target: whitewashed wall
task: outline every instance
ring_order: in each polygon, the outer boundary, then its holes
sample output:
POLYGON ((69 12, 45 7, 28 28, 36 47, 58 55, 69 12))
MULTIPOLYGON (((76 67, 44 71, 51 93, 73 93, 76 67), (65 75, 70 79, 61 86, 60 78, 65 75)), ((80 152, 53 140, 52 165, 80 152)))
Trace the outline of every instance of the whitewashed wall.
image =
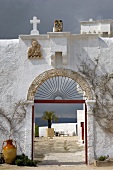
POLYGON ((98 22, 93 21, 91 22, 81 22, 81 34, 97 34, 101 33, 102 34, 104 32, 108 32, 109 36, 111 33, 111 28, 112 24, 109 22, 111 21, 101 22, 96 21, 98 22))
POLYGON ((39 137, 47 137, 46 130, 48 127, 46 126, 42 127, 39 127, 39 137))
POLYGON ((98 23, 87 23, 85 24, 81 24, 81 34, 87 33, 89 33, 87 34, 92 33, 92 34, 97 33, 97 35, 99 30, 100 32, 100 24, 98 23), (94 31, 95 31, 95 32, 94 33, 94 31))
POLYGON ((103 131, 103 129, 99 126, 97 122, 95 122, 95 126, 94 141, 95 153, 95 157, 97 158, 102 155, 106 155, 105 156, 109 155, 109 157, 113 157, 113 152, 112 154, 113 146, 113 137, 112 133, 105 133, 105 131, 103 131))
POLYGON ((52 126, 53 129, 54 127, 55 132, 60 132, 58 133, 64 132, 65 135, 74 136, 76 135, 76 127, 77 123, 60 123, 56 124, 58 123, 53 123, 52 126))
MULTIPOLYGON (((81 122, 84 122, 84 137, 85 137, 85 111, 83 110, 77 110, 77 120, 78 134, 78 139, 81 143, 82 141, 82 131, 81 122)), ((85 139, 85 138, 84 138, 84 139, 85 139)))
MULTIPOLYGON (((22 35, 16 40, 0 40, 0 93, 1 97, 0 102, 0 107, 3 107, 6 111, 11 113, 12 107, 15 102, 21 99, 27 99, 28 90, 31 84, 36 77, 42 73, 56 67, 51 65, 51 57, 55 52, 63 50, 64 57, 67 61, 67 64, 63 64, 62 68, 72 69, 70 70, 78 71, 77 65, 80 66, 80 61, 78 58, 89 61, 88 59, 92 59, 92 66, 95 62, 94 59, 100 55, 100 61, 101 65, 97 73, 100 74, 107 72, 111 73, 113 70, 113 38, 102 38, 95 35, 73 35, 69 33, 49 33, 46 35, 40 35, 36 36, 26 35, 22 35), (43 59, 27 59, 27 53, 28 47, 32 46, 31 45, 31 40, 35 38, 38 40, 41 45, 42 49, 43 59)), ((92 162, 96 153, 97 156, 108 152, 113 158, 113 152, 110 151, 113 145, 112 135, 105 132, 93 121, 93 124, 95 124, 95 128, 91 128, 92 126, 92 116, 89 116, 88 119, 88 143, 90 144, 92 140, 92 136, 96 135, 91 147, 93 150, 92 152, 89 148, 90 162, 92 162), (93 135, 90 137, 91 133, 93 135)), ((24 151, 27 155, 31 156, 31 106, 29 106, 25 123, 23 130, 24 132, 22 138, 18 139, 18 143, 22 146, 22 151, 24 151)), ((1 134, 0 143, 0 150, 2 145, 2 141, 6 138, 3 134, 1 134)))
MULTIPOLYGON (((76 124, 78 123, 52 123, 52 129, 53 127, 55 132, 59 132, 59 133, 63 132, 64 135, 69 136, 75 136, 76 134, 76 124)), ((44 137, 42 136, 46 137, 46 132, 47 126, 43 126, 45 127, 39 127, 39 137, 44 137)))

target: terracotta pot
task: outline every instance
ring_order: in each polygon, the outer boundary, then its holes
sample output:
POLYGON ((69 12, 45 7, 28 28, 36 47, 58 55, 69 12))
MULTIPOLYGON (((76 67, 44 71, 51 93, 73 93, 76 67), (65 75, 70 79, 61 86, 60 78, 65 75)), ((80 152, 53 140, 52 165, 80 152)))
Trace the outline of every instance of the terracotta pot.
POLYGON ((6 163, 11 164, 15 159, 17 154, 17 150, 16 141, 15 141, 11 139, 10 139, 8 140, 7 140, 3 142, 2 151, 5 162, 6 163), (4 145, 6 141, 6 145, 4 147, 4 145))

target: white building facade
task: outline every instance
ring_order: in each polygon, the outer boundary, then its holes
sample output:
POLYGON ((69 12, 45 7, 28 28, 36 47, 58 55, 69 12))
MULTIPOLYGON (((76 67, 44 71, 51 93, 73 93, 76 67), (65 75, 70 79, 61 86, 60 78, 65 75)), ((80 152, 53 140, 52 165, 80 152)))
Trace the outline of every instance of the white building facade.
POLYGON ((113 20, 101 20, 93 21, 93 19, 89 19, 89 21, 83 21, 79 24, 81 24, 81 34, 96 34, 100 35, 104 37, 112 37, 113 35, 113 20))
MULTIPOLYGON (((52 123, 52 128, 54 128, 55 136, 73 136, 77 135, 77 123, 52 123)), ((47 137, 46 129, 49 127, 45 126, 41 126, 43 127, 39 127, 39 137, 47 137)))
POLYGON ((85 110, 77 110, 77 125, 78 137, 78 141, 82 143, 84 143, 85 135, 85 110))
MULTIPOLYGON (((84 99, 87 99, 87 151, 88 156, 87 157, 89 165, 95 158, 106 154, 113 158, 113 137, 111 133, 105 132, 95 119, 91 106, 95 104, 95 96, 92 88, 84 77, 84 76, 79 73, 78 67, 82 67, 81 66, 80 60, 90 60, 94 63, 99 54, 102 67, 98 68, 100 72, 105 72, 112 73, 113 63, 113 37, 107 38, 101 37, 97 34, 83 34, 83 32, 89 31, 89 28, 83 28, 83 25, 81 34, 74 35, 69 32, 49 32, 44 35, 40 35, 35 26, 34 31, 29 35, 20 35, 19 39, 11 40, 0 40, 0 96, 1 94, 0 106, 7 112, 11 112, 12 107, 17 101, 21 100, 25 100, 28 104, 26 111, 26 118, 22 130, 23 133, 19 136, 16 136, 15 139, 18 145, 18 152, 23 152, 30 157, 32 153, 32 107, 34 104, 35 93, 39 86, 46 80, 52 77, 57 76, 63 76, 68 77, 76 81, 80 86, 84 94, 84 99), (38 51, 34 57, 28 57, 28 50, 34 40, 40 44, 40 48, 41 58, 38 51)), ((3 141, 8 137, 2 132, 0 140, 0 149, 2 146, 3 141)), ((109 32, 112 27, 106 26, 105 32, 108 32, 108 34, 113 35, 109 32)), ((98 27, 95 25, 96 29, 98 27)))

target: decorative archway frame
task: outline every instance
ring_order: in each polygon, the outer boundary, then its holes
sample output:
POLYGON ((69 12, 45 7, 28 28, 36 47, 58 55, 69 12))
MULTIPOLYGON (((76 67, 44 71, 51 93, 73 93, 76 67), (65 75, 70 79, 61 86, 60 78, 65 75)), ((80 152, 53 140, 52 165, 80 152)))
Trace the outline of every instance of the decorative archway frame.
MULTIPOLYGON (((94 136, 93 134, 95 130, 94 127, 95 120, 93 112, 91 108, 95 103, 95 99, 94 101, 95 96, 91 88, 91 87, 83 76, 78 73, 75 72, 69 69, 52 69, 47 71, 46 71, 41 74, 35 78, 28 90, 27 100, 30 104, 32 110, 32 114, 33 116, 34 112, 32 108, 32 104, 33 105, 35 100, 34 99, 36 92, 40 85, 44 83, 46 80, 56 76, 63 76, 70 78, 76 82, 78 83, 81 88, 84 93, 85 91, 85 96, 84 96, 87 100, 85 102, 87 106, 86 107, 87 113, 87 117, 85 121, 87 125, 86 128, 87 128, 85 132, 87 137, 86 139, 87 143, 86 142, 87 151, 87 155, 89 156, 86 156, 87 160, 88 165, 89 164, 93 163, 93 161, 95 157, 95 153, 94 140, 95 142, 94 136), (90 137, 91 136, 93 137, 90 137)), ((32 138, 32 143, 31 141, 32 146, 31 150, 32 156, 33 159, 33 136, 34 130, 33 121, 32 123, 32 134, 31 132, 32 138)), ((32 116, 32 120, 34 121, 34 119, 32 116)))
POLYGON ((34 97, 37 90, 40 85, 48 79, 56 76, 64 76, 70 78, 79 84, 83 92, 84 90, 85 94, 85 98, 86 96, 88 100, 92 100, 93 98, 93 94, 89 84, 88 83, 83 76, 80 75, 80 74, 69 69, 52 69, 47 71, 46 71, 41 74, 35 78, 30 87, 29 88, 28 92, 27 99, 28 100, 34 101, 34 97))

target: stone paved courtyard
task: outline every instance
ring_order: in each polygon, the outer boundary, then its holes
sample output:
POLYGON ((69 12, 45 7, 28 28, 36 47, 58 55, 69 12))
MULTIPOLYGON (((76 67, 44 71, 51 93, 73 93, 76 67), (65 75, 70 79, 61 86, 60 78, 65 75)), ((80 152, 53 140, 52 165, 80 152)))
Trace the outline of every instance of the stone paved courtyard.
POLYGON ((37 160, 42 161, 38 164, 45 165, 69 165, 80 164, 84 164, 85 162, 85 156, 84 145, 79 143, 78 142, 78 137, 76 136, 72 136, 74 137, 63 137, 45 138, 46 137, 39 138, 35 138, 34 147, 35 145, 35 155, 34 153, 35 160, 37 160))
POLYGON ((44 166, 41 165, 37 167, 21 167, 9 165, 2 165, 1 167, 0 165, 0 170, 113 170, 113 167, 96 167, 89 165, 91 166, 81 165, 67 166, 68 165, 62 166, 64 165, 60 166, 56 165, 45 166, 43 165, 44 166))

